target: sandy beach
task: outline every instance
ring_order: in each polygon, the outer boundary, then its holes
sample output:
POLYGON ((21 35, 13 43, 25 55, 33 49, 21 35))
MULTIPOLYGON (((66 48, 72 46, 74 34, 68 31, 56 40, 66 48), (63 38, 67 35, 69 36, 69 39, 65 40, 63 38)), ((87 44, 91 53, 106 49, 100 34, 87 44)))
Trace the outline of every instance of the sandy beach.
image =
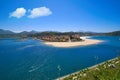
POLYGON ((86 41, 74 42, 43 42, 47 45, 50 45, 56 47, 70 47, 83 46, 89 45, 96 44, 103 42, 102 40, 88 39, 84 40, 86 41))

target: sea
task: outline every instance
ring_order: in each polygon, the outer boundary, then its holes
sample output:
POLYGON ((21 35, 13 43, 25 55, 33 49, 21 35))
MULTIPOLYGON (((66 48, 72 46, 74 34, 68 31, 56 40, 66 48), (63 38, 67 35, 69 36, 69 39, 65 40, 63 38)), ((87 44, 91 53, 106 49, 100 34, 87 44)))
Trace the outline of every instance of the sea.
POLYGON ((54 80, 59 77, 75 72, 83 69, 97 64, 114 58, 120 55, 120 36, 94 36, 89 38, 94 39, 103 40, 104 42, 97 44, 92 45, 82 46, 67 48, 62 48, 45 45, 42 41, 38 40, 30 39, 23 40, 15 38, 10 38, 0 39, 0 80, 54 80))

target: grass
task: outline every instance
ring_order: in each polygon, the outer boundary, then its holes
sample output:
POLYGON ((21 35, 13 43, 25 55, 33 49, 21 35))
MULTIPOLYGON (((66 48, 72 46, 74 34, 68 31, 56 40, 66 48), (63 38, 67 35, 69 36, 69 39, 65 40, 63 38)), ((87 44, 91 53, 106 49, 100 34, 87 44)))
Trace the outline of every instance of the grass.
POLYGON ((120 80, 120 57, 117 58, 109 61, 107 61, 105 62, 99 65, 98 65, 95 67, 89 69, 85 69, 77 73, 73 74, 72 74, 68 76, 61 80, 120 80))

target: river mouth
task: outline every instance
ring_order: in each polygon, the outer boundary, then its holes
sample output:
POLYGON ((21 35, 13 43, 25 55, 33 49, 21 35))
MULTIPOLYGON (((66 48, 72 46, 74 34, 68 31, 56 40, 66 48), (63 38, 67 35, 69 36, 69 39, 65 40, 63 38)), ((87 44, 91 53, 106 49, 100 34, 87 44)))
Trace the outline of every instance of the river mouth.
POLYGON ((116 57, 118 55, 119 55, 120 46, 119 35, 118 37, 106 36, 100 37, 102 36, 98 36, 96 37, 92 37, 92 39, 104 40, 105 42, 98 44, 86 46, 81 46, 69 48, 62 48, 49 46, 42 44, 44 43, 38 40, 34 40, 30 39, 22 41, 23 40, 13 39, 4 39, 0 40, 0 72, 1 70, 0 76, 0 80, 23 80, 31 79, 34 80, 52 80, 58 77, 59 77, 58 68, 57 68, 59 64, 61 68, 60 75, 61 76, 63 76, 77 71, 94 65, 116 57), (96 55, 98 58, 98 60, 95 59, 96 55))

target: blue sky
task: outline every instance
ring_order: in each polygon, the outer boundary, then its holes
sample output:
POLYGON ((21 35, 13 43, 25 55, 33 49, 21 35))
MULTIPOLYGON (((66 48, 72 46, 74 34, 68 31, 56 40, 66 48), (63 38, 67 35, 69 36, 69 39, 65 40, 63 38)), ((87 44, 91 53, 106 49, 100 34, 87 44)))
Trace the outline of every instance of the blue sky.
POLYGON ((25 31, 35 30, 38 31, 63 31, 61 32, 70 31, 87 31, 102 32, 106 32, 120 30, 120 1, 118 0, 0 0, 0 9, 1 7, 0 16, 0 28, 3 29, 11 30, 16 32, 25 31))

